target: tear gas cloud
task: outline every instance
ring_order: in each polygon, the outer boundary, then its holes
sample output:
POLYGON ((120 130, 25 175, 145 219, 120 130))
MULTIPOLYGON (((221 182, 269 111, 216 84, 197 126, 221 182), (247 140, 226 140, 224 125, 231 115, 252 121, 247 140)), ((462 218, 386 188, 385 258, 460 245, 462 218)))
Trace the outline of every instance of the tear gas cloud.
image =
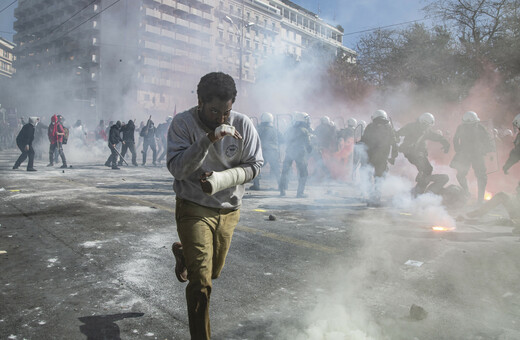
MULTIPOLYGON (((425 194, 414 198, 411 193, 418 170, 400 155, 381 184, 383 198, 387 201, 388 209, 385 213, 369 210, 352 218, 352 231, 362 246, 355 256, 329 263, 320 286, 325 291, 308 310, 298 326, 280 325, 279 338, 308 340, 329 339, 374 339, 421 338, 470 338, 475 334, 491 337, 497 330, 497 326, 511 321, 504 303, 504 296, 510 296, 511 283, 518 274, 518 265, 507 261, 498 269, 486 261, 479 263, 459 255, 466 252, 458 242, 450 243, 433 234, 431 227, 435 225, 456 229, 456 221, 442 203, 442 197, 432 194, 425 194), (410 306, 415 303, 424 306, 430 315, 423 323, 413 322, 409 315, 410 306), (494 283, 492 289, 487 286, 486 279, 477 273, 502 276, 508 283, 494 283), (431 262, 421 269, 407 268, 403 263, 414 258, 431 262), (413 221, 402 221, 401 211, 413 217, 413 221), (413 224, 411 228, 402 228, 398 223, 413 224), (438 330, 439 323, 445 325, 444 329, 438 330)), ((432 95, 418 94, 410 84, 404 83, 384 92, 372 90, 365 97, 354 100, 334 98, 326 80, 327 69, 317 55, 291 67, 275 58, 267 60, 263 67, 266 77, 259 78, 246 106, 239 94, 237 105, 250 108, 246 113, 258 117, 265 111, 275 114, 289 114, 295 111, 304 111, 310 114, 316 123, 325 114, 338 123, 345 122, 351 117, 369 122, 371 114, 379 108, 388 112, 396 129, 416 120, 422 112, 432 112, 436 118, 436 129, 440 129, 450 141, 465 112, 470 110, 478 113, 482 121, 489 127, 509 128, 515 113, 498 103, 494 94, 499 76, 495 71, 475 83, 468 96, 457 103, 444 102, 432 95), (496 112, 511 112, 498 118, 496 112)), ((440 144, 431 142, 428 146, 434 173, 449 174, 451 184, 457 184, 454 170, 448 166, 455 153, 443 154, 440 144)), ((504 176, 501 171, 489 174, 487 187, 495 192, 501 190, 511 191, 516 185, 515 176, 504 176)), ((345 195, 357 196, 362 203, 373 185, 368 174, 361 173, 354 191, 345 195)), ((493 256, 493 246, 481 246, 476 242, 463 245, 468 252, 482 252, 482 256, 493 256)), ((307 190, 311 198, 319 199, 328 194, 322 189, 311 185, 307 190)), ((513 145, 498 145, 500 168, 513 145)), ((468 177, 471 191, 476 191, 476 179, 470 173, 468 177)), ((307 292, 315 291, 315 286, 302 288, 307 292)), ((478 237, 467 236, 470 240, 480 241, 478 237)))

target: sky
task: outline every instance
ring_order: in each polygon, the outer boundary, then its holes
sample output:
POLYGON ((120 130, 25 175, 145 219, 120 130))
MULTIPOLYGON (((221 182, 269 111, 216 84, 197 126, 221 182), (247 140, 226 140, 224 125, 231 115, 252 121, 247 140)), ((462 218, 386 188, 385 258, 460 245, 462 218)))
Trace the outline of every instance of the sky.
MULTIPOLYGON (((328 23, 335 25, 339 24, 345 29, 344 45, 354 49, 361 34, 348 34, 360 31, 415 20, 419 20, 424 18, 424 14, 421 9, 425 6, 424 0, 392 0, 394 1, 383 0, 291 0, 295 3, 317 14, 328 23)), ((3 11, 1 11, 13 2, 12 0, 0 0, 0 36, 12 42, 14 30, 13 28, 14 16, 14 10, 17 6, 17 2, 3 11)))

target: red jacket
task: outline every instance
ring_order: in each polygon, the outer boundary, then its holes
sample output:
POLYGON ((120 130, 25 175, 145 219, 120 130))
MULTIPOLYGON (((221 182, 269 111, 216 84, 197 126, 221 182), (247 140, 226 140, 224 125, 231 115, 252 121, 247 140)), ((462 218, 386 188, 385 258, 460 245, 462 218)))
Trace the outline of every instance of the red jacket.
POLYGON ((63 141, 63 135, 58 135, 58 133, 64 133, 64 131, 63 127, 59 121, 58 123, 58 119, 56 114, 51 117, 51 123, 49 126, 48 133, 48 137, 51 144, 56 144, 57 142, 62 143, 63 141))

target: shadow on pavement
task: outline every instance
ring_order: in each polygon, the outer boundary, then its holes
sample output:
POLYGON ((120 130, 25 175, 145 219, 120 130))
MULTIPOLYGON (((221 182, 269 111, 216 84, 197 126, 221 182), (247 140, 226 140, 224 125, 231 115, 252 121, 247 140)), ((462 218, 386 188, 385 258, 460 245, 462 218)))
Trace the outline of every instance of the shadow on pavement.
POLYGON ((119 313, 121 314, 105 315, 96 316, 78 317, 79 320, 84 323, 80 328, 81 333, 87 336, 87 340, 120 340, 120 331, 119 326, 114 322, 126 319, 124 318, 140 317, 144 315, 144 313, 119 313))

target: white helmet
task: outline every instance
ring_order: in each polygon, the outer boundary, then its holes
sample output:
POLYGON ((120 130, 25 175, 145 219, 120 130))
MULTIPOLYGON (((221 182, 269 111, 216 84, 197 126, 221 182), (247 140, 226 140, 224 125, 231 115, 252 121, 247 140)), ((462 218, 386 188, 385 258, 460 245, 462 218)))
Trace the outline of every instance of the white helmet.
POLYGON ((349 118, 347 121, 347 126, 350 127, 355 128, 357 125, 357 120, 354 118, 349 118))
POLYGON ((386 112, 383 110, 377 110, 372 114, 371 119, 373 120, 377 118, 383 118, 384 120, 388 120, 388 116, 386 112))
POLYGON ((293 117, 295 122, 309 122, 310 117, 309 116, 307 113, 303 112, 297 112, 299 111, 295 112, 293 117))
POLYGON ((440 130, 436 130, 435 133, 438 135, 443 136, 443 131, 439 129, 440 130))
POLYGON ((471 111, 467 111, 463 116, 462 121, 465 123, 475 123, 480 121, 479 117, 478 116, 475 112, 471 111))
POLYGON ((267 123, 272 124, 274 122, 274 118, 272 114, 268 112, 266 112, 261 115, 261 122, 263 123, 267 123))
POLYGON ((503 131, 503 136, 511 136, 511 137, 513 136, 513 132, 509 129, 507 129, 503 131))
POLYGON ((362 120, 359 120, 358 122, 358 126, 360 125, 364 128, 362 129, 366 128, 367 124, 366 121, 362 120))
POLYGON ((325 125, 332 125, 331 122, 330 118, 327 116, 323 116, 320 120, 321 123, 325 125))
POLYGON ((433 126, 435 123, 435 117, 430 113, 426 112, 422 114, 421 114, 418 119, 419 123, 420 123, 423 125, 429 126, 433 126))
POLYGON ((513 126, 519 129, 520 129, 520 114, 518 114, 513 120, 513 126))

